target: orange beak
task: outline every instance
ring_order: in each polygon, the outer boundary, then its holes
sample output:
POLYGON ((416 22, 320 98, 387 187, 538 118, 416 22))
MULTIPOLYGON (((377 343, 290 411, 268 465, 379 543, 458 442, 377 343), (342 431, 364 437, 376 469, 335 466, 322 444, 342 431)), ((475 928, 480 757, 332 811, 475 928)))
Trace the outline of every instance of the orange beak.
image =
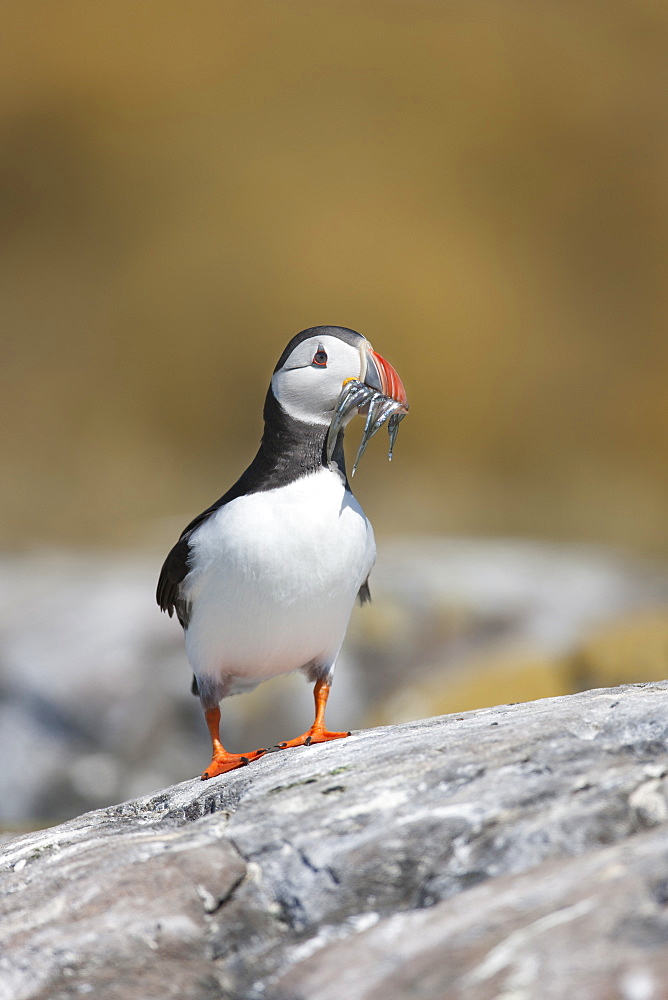
POLYGON ((367 357, 367 367, 364 379, 366 384, 401 404, 405 411, 408 411, 408 399, 402 381, 393 366, 369 346, 366 351, 367 357))

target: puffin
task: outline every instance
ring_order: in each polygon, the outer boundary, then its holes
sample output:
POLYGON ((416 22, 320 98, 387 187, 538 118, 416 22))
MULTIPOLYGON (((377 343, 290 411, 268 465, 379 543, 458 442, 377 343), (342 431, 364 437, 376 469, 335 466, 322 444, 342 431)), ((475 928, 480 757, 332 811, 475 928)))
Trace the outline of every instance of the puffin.
POLYGON ((275 366, 264 404, 264 428, 257 454, 242 475, 222 496, 187 525, 163 563, 155 596, 161 610, 177 617, 184 631, 186 653, 193 673, 192 692, 199 697, 212 743, 212 760, 201 776, 205 780, 251 763, 270 751, 267 747, 244 753, 230 753, 221 743, 219 703, 223 698, 252 690, 261 683, 282 674, 300 670, 314 686, 315 719, 303 734, 277 745, 274 751, 340 739, 351 734, 326 729, 325 711, 336 662, 356 599, 363 603, 371 599, 368 581, 377 554, 372 526, 351 490, 346 470, 343 442, 345 428, 356 412, 368 414, 358 460, 369 438, 389 415, 390 457, 399 419, 408 411, 406 392, 397 372, 360 333, 346 327, 318 326, 301 331, 289 341, 275 366))

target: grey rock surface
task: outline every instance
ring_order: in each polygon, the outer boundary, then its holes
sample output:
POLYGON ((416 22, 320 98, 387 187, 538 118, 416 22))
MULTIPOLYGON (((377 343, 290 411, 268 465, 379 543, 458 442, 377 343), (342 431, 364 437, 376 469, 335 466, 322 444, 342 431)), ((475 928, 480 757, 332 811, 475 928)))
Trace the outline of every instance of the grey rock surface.
POLYGON ((192 781, 0 845, 0 1000, 58 1000, 90 995, 111 1000, 167 997, 296 1000, 399 1000, 407 997, 524 1000, 654 1000, 668 996, 668 682, 590 692, 356 733, 347 740, 269 755, 250 766, 208 782, 192 781))

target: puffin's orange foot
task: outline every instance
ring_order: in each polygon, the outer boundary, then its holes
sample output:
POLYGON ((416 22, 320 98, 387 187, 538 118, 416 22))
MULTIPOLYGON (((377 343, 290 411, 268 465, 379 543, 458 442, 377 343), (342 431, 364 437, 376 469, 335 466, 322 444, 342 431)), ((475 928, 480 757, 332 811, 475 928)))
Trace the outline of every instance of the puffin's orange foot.
POLYGON ((349 732, 335 732, 322 728, 313 728, 300 736, 292 740, 277 744, 277 748, 282 749, 301 746, 306 746, 314 744, 347 737, 352 734, 349 732))
POLYGON ((211 763, 201 776, 202 781, 213 777, 247 765, 253 761, 264 755, 267 751, 263 748, 246 754, 232 754, 226 752, 222 754, 214 754, 211 763))

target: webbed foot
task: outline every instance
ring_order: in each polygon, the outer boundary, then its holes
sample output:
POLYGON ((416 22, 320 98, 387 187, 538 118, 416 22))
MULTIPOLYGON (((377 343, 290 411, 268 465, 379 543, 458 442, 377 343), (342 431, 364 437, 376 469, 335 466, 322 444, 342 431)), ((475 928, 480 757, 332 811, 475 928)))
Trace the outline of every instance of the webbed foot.
POLYGON ((351 732, 336 732, 330 731, 322 727, 313 726, 310 730, 292 740, 280 743, 275 746, 280 749, 302 746, 307 746, 318 743, 321 743, 350 736, 351 732))
POLYGON ((226 752, 220 753, 214 753, 211 763, 201 775, 201 779, 205 780, 227 772, 247 765, 262 756, 267 752, 264 747, 255 751, 244 754, 234 754, 226 752))

